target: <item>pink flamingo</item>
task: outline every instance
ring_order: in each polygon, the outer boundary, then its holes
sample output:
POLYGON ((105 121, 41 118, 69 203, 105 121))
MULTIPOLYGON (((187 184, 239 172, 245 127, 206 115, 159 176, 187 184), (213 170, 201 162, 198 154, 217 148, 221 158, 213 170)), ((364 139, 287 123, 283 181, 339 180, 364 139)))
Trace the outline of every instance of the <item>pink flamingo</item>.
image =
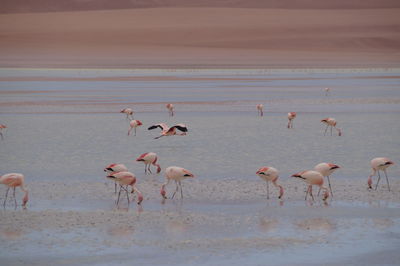
POLYGON ((179 189, 180 188, 181 197, 183 200, 183 195, 181 182, 182 180, 190 177, 194 178, 193 174, 187 170, 183 168, 175 166, 171 166, 171 167, 166 168, 165 173, 166 182, 162 185, 160 192, 160 193, 165 200, 166 198, 167 200, 165 187, 168 185, 171 180, 174 180, 176 184, 176 189, 171 198, 172 200, 179 189))
POLYGON ((337 130, 338 134, 339 137, 340 135, 341 137, 342 133, 341 129, 340 129, 336 127, 337 123, 337 121, 333 118, 325 118, 320 121, 326 125, 325 133, 324 131, 324 136, 325 136, 329 127, 330 127, 331 137, 332 135, 332 129, 335 128, 337 130))
POLYGON ((289 112, 288 115, 288 121, 289 119, 288 123, 287 128, 293 128, 293 119, 296 118, 297 115, 296 112, 289 112))
POLYGON ((314 198, 312 194, 312 186, 315 185, 319 186, 323 191, 324 189, 324 195, 323 200, 326 201, 329 196, 329 192, 327 188, 323 186, 324 180, 324 178, 322 174, 316 171, 310 170, 306 171, 303 171, 292 175, 292 177, 296 177, 302 179, 308 184, 308 188, 306 193, 305 200, 307 200, 307 196, 309 193, 312 198, 313 201, 315 199, 314 198))
POLYGON ((118 198, 116 202, 117 206, 118 205, 120 197, 121 192, 123 189, 126 193, 128 204, 130 203, 128 192, 128 186, 129 186, 133 187, 131 193, 137 192, 138 198, 137 204, 140 204, 143 200, 143 196, 141 192, 139 191, 135 185, 136 181, 136 178, 134 174, 130 172, 126 171, 123 172, 120 172, 114 173, 108 176, 107 177, 119 183, 120 187, 119 193, 118 194, 118 198))
MULTIPOLYGON (((122 172, 126 172, 128 171, 127 167, 123 164, 118 164, 114 163, 109 165, 103 170, 109 175, 111 175, 115 173, 122 172)), ((115 193, 117 193, 117 183, 115 183, 115 193)))
POLYGON ((141 121, 139 120, 131 120, 130 123, 130 129, 128 131, 128 136, 129 136, 131 131, 132 131, 133 128, 134 130, 134 136, 136 136, 136 128, 142 125, 143 125, 141 121))
POLYGON ((2 141, 4 138, 2 131, 2 130, 7 128, 7 126, 3 124, 0 124, 0 134, 2 141))
POLYGON ((13 195, 15 204, 15 208, 17 206, 17 202, 15 196, 15 191, 16 187, 20 187, 20 188, 25 194, 22 200, 22 206, 25 207, 28 201, 28 190, 25 185, 24 175, 23 174, 15 173, 9 173, 0 177, 0 184, 4 184, 8 187, 3 205, 5 207, 8 194, 10 188, 13 188, 13 195))
POLYGON ((152 173, 150 169, 151 164, 157 167, 157 173, 160 173, 161 169, 160 165, 156 163, 158 158, 157 159, 157 154, 153 152, 149 152, 141 155, 135 161, 142 162, 145 164, 145 172, 146 174, 148 170, 151 174, 152 173))
POLYGON ((272 167, 261 167, 256 173, 259 177, 266 181, 267 185, 267 199, 269 199, 269 182, 271 181, 275 187, 279 189, 279 197, 277 198, 281 199, 284 193, 284 190, 282 186, 276 183, 279 177, 279 173, 277 169, 272 167))
POLYGON ((381 177, 379 171, 381 170, 384 172, 387 182, 389 192, 390 190, 389 180, 386 171, 386 169, 390 166, 394 164, 394 162, 384 157, 379 157, 371 160, 371 164, 372 172, 370 176, 368 178, 368 183, 369 189, 372 189, 372 176, 375 176, 376 172, 378 173, 378 179, 375 189, 376 191, 381 177))
POLYGON ((174 116, 174 105, 170 103, 169 103, 167 104, 166 105, 167 110, 168 108, 169 114, 170 116, 174 116))
POLYGON ((133 119, 133 115, 134 113, 132 109, 130 108, 125 108, 121 110, 120 113, 125 113, 126 115, 126 119, 134 120, 133 119))
POLYGON ((258 113, 258 115, 263 116, 263 108, 264 108, 263 104, 257 104, 256 106, 258 113))
POLYGON ((172 127, 168 127, 165 123, 159 123, 161 124, 156 124, 149 127, 148 130, 152 130, 158 127, 162 130, 161 135, 157 137, 153 138, 155 139, 162 138, 160 137, 167 136, 180 135, 182 136, 187 134, 188 130, 185 124, 178 124, 172 127), (178 134, 176 131, 176 129, 184 133, 182 133, 178 134))
MULTIPOLYGON (((330 175, 338 169, 340 168, 338 165, 330 163, 319 163, 321 164, 317 164, 314 168, 314 170, 320 173, 325 177, 327 177, 328 182, 329 186, 330 192, 333 198, 333 194, 330 181, 330 175)), ((321 188, 318 193, 318 195, 319 195, 321 188)))

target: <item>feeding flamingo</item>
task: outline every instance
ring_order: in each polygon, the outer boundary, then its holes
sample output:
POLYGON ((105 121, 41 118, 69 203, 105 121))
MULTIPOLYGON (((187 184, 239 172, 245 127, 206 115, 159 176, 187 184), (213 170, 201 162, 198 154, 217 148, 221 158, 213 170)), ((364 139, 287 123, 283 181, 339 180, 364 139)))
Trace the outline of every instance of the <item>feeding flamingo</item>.
POLYGON ((162 185, 160 192, 160 193, 165 200, 166 198, 167 200, 165 187, 168 185, 171 180, 174 180, 176 184, 176 189, 171 198, 172 200, 178 191, 180 187, 181 198, 183 198, 183 195, 181 182, 182 180, 190 177, 194 178, 193 174, 187 170, 181 167, 173 166, 166 168, 165 173, 166 182, 162 185))
POLYGON ((0 134, 2 141, 4 138, 2 131, 2 130, 7 128, 7 126, 3 124, 0 124, 0 134))
POLYGON ((297 115, 296 112, 289 112, 288 115, 288 121, 289 119, 288 123, 287 128, 293 128, 293 119, 296 118, 297 115))
MULTIPOLYGON (((325 177, 327 177, 329 186, 330 192, 333 198, 333 194, 330 181, 330 175, 338 169, 340 168, 338 165, 330 163, 319 163, 321 164, 317 164, 314 168, 314 170, 320 173, 325 177)), ((318 196, 320 192, 320 190, 319 189, 318 196)))
POLYGON ((126 115, 126 119, 134 120, 133 119, 133 115, 134 113, 132 109, 130 108, 125 108, 121 110, 120 113, 125 113, 126 115))
POLYGON ((159 123, 161 124, 156 124, 149 127, 148 130, 152 130, 156 128, 160 128, 162 131, 160 136, 153 138, 156 139, 160 138, 164 136, 182 135, 180 136, 186 135, 186 132, 188 132, 186 125, 182 124, 178 124, 172 127, 168 127, 165 123, 159 123), (177 133, 176 130, 177 129, 184 133, 177 133))
POLYGON ((153 152, 149 152, 141 155, 135 161, 142 162, 145 164, 145 172, 146 174, 148 170, 151 174, 152 173, 150 169, 151 164, 157 167, 157 173, 160 173, 161 169, 160 165, 156 163, 158 158, 157 159, 157 154, 153 152))
POLYGON ((314 201, 314 198, 312 194, 312 186, 315 185, 319 186, 323 191, 324 189, 324 195, 323 200, 326 201, 329 196, 329 192, 327 188, 323 186, 324 180, 323 175, 320 173, 316 171, 310 170, 306 171, 303 171, 292 175, 292 177, 296 177, 302 179, 308 184, 308 188, 306 193, 305 200, 307 200, 307 195, 310 194, 310 195, 314 201))
POLYGON ((279 197, 277 198, 281 199, 284 193, 284 190, 282 186, 278 184, 277 183, 277 179, 278 181, 279 174, 278 170, 272 167, 261 167, 256 173, 259 177, 266 181, 267 185, 267 199, 269 199, 269 182, 271 181, 274 186, 279 189, 279 197))
MULTIPOLYGON (((103 170, 109 175, 113 175, 112 174, 120 172, 124 172, 128 171, 127 167, 123 164, 118 164, 114 163, 109 165, 103 170)), ((117 185, 115 182, 115 193, 117 193, 117 185)))
POLYGON ((135 185, 136 181, 136 178, 134 174, 130 172, 126 171, 123 172, 119 172, 108 175, 107 178, 109 178, 119 183, 120 187, 119 193, 118 194, 118 198, 116 202, 117 206, 118 205, 120 197, 121 192, 123 189, 126 193, 128 204, 130 203, 128 192, 128 186, 132 186, 132 190, 131 193, 137 192, 138 198, 137 204, 140 204, 143 200, 143 196, 141 192, 139 191, 135 185))
POLYGON ((340 129, 336 127, 337 123, 337 121, 333 118, 325 118, 320 121, 325 124, 326 124, 326 128, 324 133, 324 137, 325 136, 329 127, 330 127, 331 137, 332 135, 332 129, 335 128, 337 130, 338 134, 339 137, 340 135, 341 137, 342 133, 341 129, 340 129))
POLYGON ((4 184, 8 187, 7 190, 3 205, 5 207, 8 194, 10 188, 13 188, 13 194, 15 205, 16 208, 17 206, 17 202, 15 196, 15 191, 16 187, 20 187, 21 190, 25 193, 23 198, 22 201, 22 206, 25 207, 28 201, 28 190, 25 185, 24 175, 23 174, 15 173, 9 173, 0 177, 0 184, 4 184))
POLYGON ((387 181, 388 189, 390 192, 390 187, 388 177, 386 171, 386 170, 389 166, 394 164, 394 162, 384 157, 379 157, 371 160, 371 164, 372 172, 370 176, 368 178, 368 183, 369 189, 372 189, 372 176, 375 176, 376 173, 378 173, 378 180, 376 184, 375 190, 377 190, 378 185, 381 177, 379 172, 381 169, 384 173, 387 181))
POLYGON ((167 110, 168 108, 169 114, 170 116, 174 116, 174 105, 169 103, 167 104, 166 105, 167 110))
POLYGON ((263 108, 264 108, 263 104, 257 104, 256 106, 258 113, 258 115, 263 116, 263 108))
POLYGON ((132 131, 133 128, 134 130, 134 136, 136 136, 136 128, 142 125, 143 125, 141 121, 139 120, 131 120, 130 123, 130 129, 128 131, 128 136, 129 136, 131 131, 132 131))

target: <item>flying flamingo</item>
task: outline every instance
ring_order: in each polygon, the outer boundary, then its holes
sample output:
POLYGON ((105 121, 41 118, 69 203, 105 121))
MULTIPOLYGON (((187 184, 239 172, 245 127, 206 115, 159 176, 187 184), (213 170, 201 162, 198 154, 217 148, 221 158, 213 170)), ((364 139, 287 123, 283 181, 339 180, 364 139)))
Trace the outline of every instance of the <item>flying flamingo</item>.
POLYGON ((158 127, 162 130, 161 135, 157 137, 153 138, 155 139, 162 138, 160 137, 167 136, 180 135, 182 136, 187 134, 188 130, 185 124, 178 124, 174 126, 170 127, 169 127, 164 123, 159 123, 161 124, 156 124, 149 127, 148 130, 152 130, 158 127), (177 133, 176 130, 177 129, 184 133, 177 133))
POLYGON ((384 173, 387 181, 388 189, 390 192, 390 187, 388 177, 386 171, 386 170, 389 166, 394 164, 394 162, 384 157, 379 157, 371 160, 372 173, 371 174, 368 178, 368 183, 369 189, 372 189, 372 176, 375 176, 376 172, 378 173, 378 179, 375 189, 376 191, 381 177, 379 172, 381 169, 384 173))
POLYGON ((279 197, 277 198, 281 199, 284 193, 284 190, 282 186, 277 184, 277 179, 278 181, 279 174, 278 170, 272 167, 261 167, 256 173, 259 177, 266 181, 267 185, 267 199, 269 199, 269 182, 271 181, 274 186, 279 189, 279 197))
POLYGON ((132 131, 133 128, 134 130, 134 136, 136 136, 136 128, 142 125, 143 125, 141 121, 139 120, 131 120, 130 123, 130 129, 128 131, 128 136, 129 136, 131 131, 132 131))
POLYGON ((324 137, 325 136, 329 127, 330 127, 331 137, 332 135, 332 129, 335 128, 337 130, 338 134, 339 137, 340 135, 341 137, 342 133, 341 129, 340 129, 336 127, 337 123, 337 121, 333 118, 325 118, 320 121, 325 124, 326 124, 326 128, 324 133, 324 137))
MULTIPOLYGON (((123 164, 118 164, 114 163, 109 165, 103 170, 109 175, 113 175, 112 174, 120 172, 124 172, 128 171, 127 167, 123 164)), ((115 182, 115 193, 117 193, 117 185, 115 182)))
POLYGON ((330 88, 325 88, 325 96, 328 96, 330 93, 330 88))
POLYGON ((7 128, 7 126, 3 124, 0 124, 0 134, 2 141, 4 139, 3 135, 2 130, 7 128))
POLYGON ((126 193, 128 204, 130 203, 128 192, 128 186, 132 186, 132 190, 131 193, 137 192, 138 198, 137 204, 140 204, 143 200, 143 196, 141 192, 139 191, 135 185, 136 181, 136 178, 134 174, 130 172, 126 171, 123 172, 118 172, 107 176, 107 178, 109 178, 119 183, 120 187, 119 193, 118 194, 118 198, 116 202, 117 206, 118 205, 120 197, 121 192, 123 189, 126 193))
POLYGON ((256 106, 258 113, 258 115, 263 116, 263 108, 264 108, 263 104, 257 104, 256 106))
MULTIPOLYGON (((325 177, 327 177, 328 182, 329 186, 330 192, 333 198, 333 194, 330 181, 330 175, 338 169, 340 168, 338 165, 330 163, 320 163, 314 167, 314 170, 320 173, 325 177)), ((320 192, 320 190, 319 189, 318 196, 320 192)))
POLYGON ((0 177, 0 184, 4 184, 8 187, 3 205, 5 207, 8 194, 10 188, 13 188, 13 195, 15 204, 15 208, 17 206, 17 202, 15 196, 15 191, 16 187, 20 187, 20 188, 25 194, 22 200, 22 206, 25 207, 28 201, 28 190, 25 185, 24 175, 23 174, 15 173, 9 173, 0 177))
POLYGON ((157 159, 157 154, 153 152, 149 152, 141 155, 135 161, 142 162, 145 164, 145 172, 146 174, 148 170, 151 174, 152 173, 150 169, 151 164, 157 167, 157 173, 160 173, 161 169, 160 165, 156 163, 158 158, 157 159))
POLYGON ((133 115, 134 113, 132 109, 130 108, 125 108, 121 110, 120 113, 125 113, 126 115, 126 119, 134 120, 133 119, 133 115))
POLYGON ((308 182, 308 188, 306 193, 305 200, 307 200, 307 195, 310 194, 310 195, 314 201, 314 198, 312 194, 312 186, 315 185, 319 186, 320 188, 324 190, 324 195, 323 200, 326 201, 329 196, 329 192, 327 188, 323 186, 324 180, 324 178, 322 174, 316 171, 310 170, 306 170, 308 171, 303 171, 292 175, 292 177, 295 177, 303 179, 307 184, 308 182))
POLYGON ((287 128, 293 128, 293 119, 296 118, 297 115, 296 112, 289 112, 288 115, 288 123, 287 128))
POLYGON ((166 105, 167 110, 168 108, 169 114, 170 116, 174 116, 174 105, 169 103, 167 104, 166 105))
POLYGON ((171 167, 166 168, 165 173, 166 182, 162 185, 160 192, 160 193, 165 200, 166 198, 167 200, 165 187, 168 185, 171 180, 174 180, 176 184, 176 189, 171 198, 172 200, 178 191, 180 187, 181 198, 183 199, 183 195, 181 182, 182 180, 190 177, 194 178, 193 174, 187 170, 183 168, 175 166, 171 166, 171 167))

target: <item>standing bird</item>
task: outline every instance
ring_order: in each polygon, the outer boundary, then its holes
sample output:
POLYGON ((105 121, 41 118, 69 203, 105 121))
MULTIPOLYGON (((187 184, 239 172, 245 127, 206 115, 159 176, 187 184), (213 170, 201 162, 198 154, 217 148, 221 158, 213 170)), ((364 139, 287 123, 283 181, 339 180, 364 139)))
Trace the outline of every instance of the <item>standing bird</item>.
POLYGON ((378 173, 378 179, 375 189, 376 191, 381 177, 379 172, 381 169, 384 173, 387 181, 388 189, 390 192, 390 187, 388 177, 386 171, 386 170, 389 166, 394 164, 394 162, 384 157, 379 157, 371 160, 372 173, 371 174, 368 178, 368 183, 369 189, 372 189, 372 176, 375 176, 376 172, 378 173))
POLYGON ((168 108, 169 114, 170 116, 174 116, 174 105, 169 103, 167 104, 166 105, 167 110, 168 108))
POLYGON ((176 184, 176 189, 171 198, 172 200, 178 191, 180 187, 181 198, 183 199, 183 195, 181 182, 182 180, 190 177, 194 178, 193 174, 187 170, 183 168, 175 166, 172 166, 167 168, 166 167, 165 174, 166 181, 161 187, 160 193, 165 200, 166 198, 167 200, 165 187, 168 185, 171 180, 174 180, 176 184))
MULTIPOLYGON (((333 194, 330 181, 330 175, 338 169, 340 168, 338 165, 330 163, 319 163, 321 164, 317 164, 314 168, 314 170, 320 173, 325 177, 327 177, 329 186, 330 192, 333 198, 333 194)), ((318 196, 320 192, 320 190, 319 189, 318 196)))
POLYGON ((332 137, 332 131, 334 127, 337 130, 338 134, 339 137, 340 135, 341 137, 342 133, 341 129, 340 129, 336 127, 337 123, 337 121, 333 118, 325 118, 320 121, 325 124, 326 124, 326 128, 324 133, 324 137, 325 136, 329 127, 330 127, 330 132, 332 137))
POLYGON ((271 181, 275 187, 279 189, 279 197, 277 198, 281 199, 284 193, 284 190, 282 186, 277 184, 277 179, 278 181, 279 174, 278 170, 272 167, 261 167, 256 173, 259 177, 266 181, 267 185, 267 199, 269 199, 269 182, 271 181))
POLYGON ((125 108, 121 110, 120 113, 125 113, 126 115, 126 119, 133 120, 133 115, 134 113, 132 109, 130 108, 125 108))
MULTIPOLYGON (((120 172, 124 172, 128 171, 127 167, 123 164, 118 164, 114 163, 109 165, 103 170, 109 175, 111 175, 120 172)), ((117 183, 115 183, 115 193, 117 193, 117 183)))
POLYGON ((157 154, 153 152, 149 152, 141 155, 135 160, 138 162, 143 162, 145 165, 145 174, 147 174, 147 170, 150 173, 152 173, 150 169, 151 164, 157 167, 157 173, 159 173, 161 172, 161 168, 159 164, 156 163, 158 158, 157 159, 157 154))
POLYGON ((168 127, 165 123, 159 123, 161 124, 156 124, 149 127, 148 130, 152 130, 159 127, 162 131, 160 136, 153 138, 155 139, 162 138, 160 137, 167 136, 180 135, 182 136, 187 134, 188 130, 185 124, 178 124, 172 127, 168 127), (176 130, 177 129, 183 133, 177 133, 176 130))
POLYGON ((9 173, 0 177, 0 184, 4 184, 8 187, 3 205, 5 207, 8 194, 10 188, 13 188, 13 195, 15 204, 15 208, 17 206, 17 202, 15 196, 15 191, 16 187, 20 187, 20 188, 25 194, 22 200, 22 206, 25 207, 28 201, 28 190, 25 185, 24 176, 23 174, 15 173, 9 173))
POLYGON ((293 119, 296 118, 297 115, 296 112, 289 112, 288 115, 288 123, 287 128, 293 128, 293 119))
POLYGON ((263 108, 264 108, 263 104, 257 104, 256 106, 258 113, 258 115, 263 116, 263 108))
POLYGON ((292 175, 292 177, 295 177, 303 179, 307 184, 308 182, 308 188, 306 193, 305 200, 307 200, 307 195, 310 194, 310 195, 314 201, 314 198, 312 194, 312 186, 315 185, 319 186, 323 191, 324 189, 324 195, 323 200, 326 201, 329 196, 329 192, 327 188, 323 186, 324 180, 324 178, 322 174, 316 171, 310 170, 306 170, 308 171, 303 171, 292 175))
POLYGON ((325 96, 328 96, 330 93, 330 88, 325 88, 325 96))
POLYGON ((143 125, 141 121, 139 120, 131 120, 130 123, 130 129, 128 131, 128 136, 129 136, 131 131, 132 131, 133 128, 134 130, 134 136, 136 136, 136 128, 142 125, 143 125))
POLYGON ((116 204, 118 205, 121 193, 123 189, 126 193, 128 204, 130 203, 128 192, 128 186, 132 186, 132 190, 131 193, 137 192, 138 198, 137 204, 140 204, 143 200, 143 196, 141 192, 139 191, 135 185, 136 181, 136 178, 134 174, 130 172, 126 171, 123 172, 120 172, 114 173, 108 176, 107 177, 119 183, 120 187, 119 193, 118 194, 118 198, 116 204))
POLYGON ((0 124, 0 134, 2 141, 4 138, 2 131, 2 130, 7 128, 7 126, 3 124, 0 124))

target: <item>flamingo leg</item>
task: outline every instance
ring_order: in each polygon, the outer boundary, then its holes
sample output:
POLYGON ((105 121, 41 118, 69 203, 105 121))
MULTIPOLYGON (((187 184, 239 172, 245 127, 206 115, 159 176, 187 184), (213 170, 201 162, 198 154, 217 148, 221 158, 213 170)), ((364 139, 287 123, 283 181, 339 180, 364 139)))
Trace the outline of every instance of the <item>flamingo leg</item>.
POLYGON ((265 182, 267 183, 267 199, 269 199, 269 181, 265 182))
POLYGON ((5 207, 8 194, 10 187, 8 187, 6 193, 6 194, 3 205, 5 207))
POLYGON ((177 182, 179 183, 181 195, 181 199, 183 199, 183 193, 181 181, 177 182))
POLYGON ((145 167, 145 174, 147 174, 147 165, 145 164, 144 163, 145 167))
POLYGON ((126 195, 128 201, 128 205, 130 203, 128 191, 128 184, 125 189, 126 195))
POLYGON ((384 172, 387 182, 388 188, 389 192, 390 190, 389 180, 386 172, 386 169, 382 171, 384 172))
POLYGON ((306 192, 305 199, 306 201, 307 199, 307 197, 310 189, 310 185, 309 185, 306 192))
POLYGON ((136 137, 136 126, 134 129, 134 134, 136 137))
POLYGON ((378 179, 375 189, 376 191, 381 177, 380 175, 380 171, 379 170, 377 171, 378 175, 378 179))
POLYGON ((326 135, 329 125, 327 125, 325 129, 324 136, 326 135))
POLYGON ((117 183, 115 181, 114 185, 115 183, 115 194, 117 194, 117 183))
POLYGON ((151 175, 152 173, 150 167, 152 165, 148 164, 148 170, 150 173, 151 175))
POLYGON ((3 134, 1 133, 3 132, 0 132, 1 140, 5 139, 4 138, 3 134))
POLYGON ((121 184, 120 187, 117 200, 116 203, 117 206, 119 203, 120 196, 122 188, 121 184))
POLYGON ((16 197, 15 196, 15 192, 16 188, 14 186, 13 191, 13 195, 15 206, 16 208, 17 204, 16 197))
POLYGON ((176 189, 171 198, 172 199, 173 199, 177 191, 179 190, 178 183, 179 182, 175 181, 176 185, 176 189))
POLYGON ((310 189, 309 193, 313 201, 314 201, 314 198, 312 192, 312 185, 310 185, 310 189))
POLYGON ((320 186, 317 194, 318 197, 320 194, 321 188, 320 186))
POLYGON ((330 177, 328 176, 327 175, 328 183, 331 195, 333 198, 333 194, 330 181, 330 177))

